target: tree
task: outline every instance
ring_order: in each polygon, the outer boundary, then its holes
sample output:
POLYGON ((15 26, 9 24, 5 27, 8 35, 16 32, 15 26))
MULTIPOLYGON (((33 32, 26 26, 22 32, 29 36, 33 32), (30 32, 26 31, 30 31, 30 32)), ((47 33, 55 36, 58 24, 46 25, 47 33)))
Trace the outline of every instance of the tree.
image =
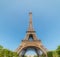
POLYGON ((53 51, 48 51, 47 53, 48 57, 53 57, 53 51))
POLYGON ((19 55, 15 52, 13 52, 13 57, 19 57, 19 55))
POLYGON ((34 55, 34 57, 39 57, 36 55, 34 55))
POLYGON ((60 50, 60 45, 59 45, 56 50, 60 50))
POLYGON ((4 49, 3 46, 0 45, 0 57, 19 57, 19 55, 15 52, 11 51, 7 49, 4 49))
POLYGON ((3 49, 3 46, 0 45, 0 49, 3 49))

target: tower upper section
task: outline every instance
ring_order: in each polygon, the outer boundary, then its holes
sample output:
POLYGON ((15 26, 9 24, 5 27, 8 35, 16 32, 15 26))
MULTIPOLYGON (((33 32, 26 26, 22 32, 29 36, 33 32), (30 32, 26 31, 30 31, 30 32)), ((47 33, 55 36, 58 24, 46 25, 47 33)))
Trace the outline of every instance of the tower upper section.
POLYGON ((35 32, 33 28, 32 17, 32 12, 29 12, 29 25, 27 33, 28 32, 35 32))

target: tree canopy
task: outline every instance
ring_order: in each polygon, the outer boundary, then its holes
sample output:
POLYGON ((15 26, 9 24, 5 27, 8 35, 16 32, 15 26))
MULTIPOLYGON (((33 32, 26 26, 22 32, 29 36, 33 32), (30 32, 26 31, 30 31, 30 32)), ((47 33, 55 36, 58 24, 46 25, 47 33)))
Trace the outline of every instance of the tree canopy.
POLYGON ((0 45, 0 49, 3 49, 3 46, 0 45))
POLYGON ((56 50, 60 50, 60 45, 59 45, 56 50))
POLYGON ((7 49, 3 48, 4 47, 0 45, 0 57, 19 57, 19 55, 17 53, 7 49))

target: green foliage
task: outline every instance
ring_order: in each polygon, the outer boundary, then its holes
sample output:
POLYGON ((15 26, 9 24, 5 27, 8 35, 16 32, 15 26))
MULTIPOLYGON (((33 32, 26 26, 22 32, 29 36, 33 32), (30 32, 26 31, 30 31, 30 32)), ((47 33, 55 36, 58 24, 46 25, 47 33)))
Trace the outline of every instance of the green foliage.
POLYGON ((50 52, 47 52, 48 57, 53 57, 53 51, 48 51, 50 52))
POLYGON ((19 55, 15 52, 13 52, 13 57, 19 57, 19 55))
POLYGON ((0 45, 0 49, 3 49, 3 46, 0 45))
POLYGON ((58 51, 56 51, 59 56, 60 54, 60 50, 58 51))
POLYGON ((34 55, 34 57, 39 57, 36 55, 34 55))
POLYGON ((60 50, 60 44, 57 49, 55 50, 60 50))
POLYGON ((45 57, 44 53, 43 55, 42 53, 41 57, 45 57))
POLYGON ((56 50, 56 52, 58 56, 59 57, 60 57, 60 45, 59 45, 56 50))
POLYGON ((58 57, 60 57, 60 50, 56 51, 58 55, 58 57))
POLYGON ((7 49, 4 49, 1 45, 0 48, 0 57, 19 57, 19 55, 15 52, 13 52, 7 49))

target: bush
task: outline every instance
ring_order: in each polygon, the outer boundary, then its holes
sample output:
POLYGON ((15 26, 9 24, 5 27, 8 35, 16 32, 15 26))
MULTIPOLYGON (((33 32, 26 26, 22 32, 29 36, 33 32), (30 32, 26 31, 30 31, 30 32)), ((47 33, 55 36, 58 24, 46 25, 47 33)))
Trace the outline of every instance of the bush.
POLYGON ((4 49, 1 45, 0 48, 0 57, 19 57, 19 55, 15 52, 11 51, 7 49, 4 49))
POLYGON ((56 51, 58 55, 58 57, 60 57, 60 50, 56 51))
POLYGON ((53 57, 53 51, 48 51, 50 52, 47 52, 48 57, 53 57))

